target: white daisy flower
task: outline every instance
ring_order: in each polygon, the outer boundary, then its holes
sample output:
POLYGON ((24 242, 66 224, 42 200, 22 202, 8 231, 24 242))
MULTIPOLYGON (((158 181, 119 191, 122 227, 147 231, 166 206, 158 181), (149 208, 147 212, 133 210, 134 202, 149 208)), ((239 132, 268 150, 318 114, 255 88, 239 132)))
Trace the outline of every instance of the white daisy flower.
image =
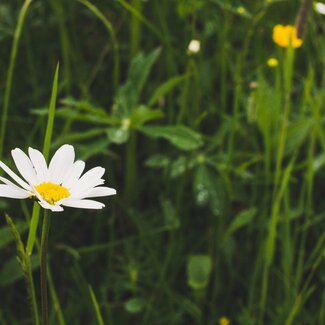
POLYGON ((318 3, 314 3, 314 7, 315 11, 319 13, 320 14, 325 15, 325 4, 320 2, 316 2, 318 3))
POLYGON ((48 167, 42 153, 36 149, 30 148, 28 150, 29 157, 20 149, 17 148, 11 151, 12 156, 19 172, 25 180, 20 177, 0 160, 0 166, 19 186, 4 177, 0 177, 3 184, 0 184, 0 197, 4 197, 18 199, 23 199, 33 197, 37 199, 39 204, 44 208, 54 211, 63 211, 62 206, 91 209, 101 209, 106 205, 97 201, 86 199, 87 198, 108 196, 116 194, 116 190, 112 188, 101 186, 105 181, 101 178, 106 170, 101 167, 96 167, 91 169, 81 176, 85 167, 85 162, 79 160, 75 161, 75 154, 73 146, 65 144, 60 147, 55 153, 48 167))

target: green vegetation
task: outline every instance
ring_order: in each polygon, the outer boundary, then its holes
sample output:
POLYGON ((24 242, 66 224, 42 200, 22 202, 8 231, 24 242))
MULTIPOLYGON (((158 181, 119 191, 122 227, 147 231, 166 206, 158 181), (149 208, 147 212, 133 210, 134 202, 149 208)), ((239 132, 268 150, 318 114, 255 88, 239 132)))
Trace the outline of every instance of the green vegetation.
MULTIPOLYGON (((325 44, 324 39, 325 17, 311 8, 305 24, 302 47, 281 48, 271 40, 274 25, 294 25, 301 2, 276 0, 241 1, 231 0, 114 0, 66 0, 32 1, 5 0, 0 3, 0 159, 15 170, 10 154, 12 148, 39 148, 48 158, 63 143, 73 144, 78 159, 86 160, 88 167, 105 166, 106 185, 117 189, 117 195, 101 199, 107 206, 102 210, 66 209, 62 212, 52 214, 48 245, 49 324, 149 324, 226 324, 225 316, 232 324, 255 325, 325 324, 325 230, 325 201, 322 197, 325 177, 325 44), (200 48, 194 48, 189 47, 191 40, 199 40, 200 48)), ((0 325, 40 324, 40 242, 44 210, 30 200, 0 199, 0 325)))

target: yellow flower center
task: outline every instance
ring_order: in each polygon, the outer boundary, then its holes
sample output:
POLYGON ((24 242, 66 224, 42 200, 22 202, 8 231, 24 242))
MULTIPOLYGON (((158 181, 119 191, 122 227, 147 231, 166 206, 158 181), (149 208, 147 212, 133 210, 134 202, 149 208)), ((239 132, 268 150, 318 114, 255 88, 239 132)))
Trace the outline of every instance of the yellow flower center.
POLYGON ((64 198, 66 198, 70 196, 70 191, 69 193, 68 189, 61 185, 56 184, 49 182, 44 182, 34 187, 37 191, 42 197, 42 198, 50 204, 53 204, 58 201, 64 198))

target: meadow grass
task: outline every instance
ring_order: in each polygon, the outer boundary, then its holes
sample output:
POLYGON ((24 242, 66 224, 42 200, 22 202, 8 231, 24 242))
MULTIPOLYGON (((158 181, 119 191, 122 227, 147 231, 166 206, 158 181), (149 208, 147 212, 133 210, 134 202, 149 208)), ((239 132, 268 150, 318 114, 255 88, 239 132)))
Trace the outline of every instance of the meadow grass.
MULTIPOLYGON (((325 158, 324 105, 325 92, 323 35, 325 28, 325 17, 311 9, 307 17, 302 46, 298 48, 281 48, 272 41, 272 28, 278 24, 294 24, 300 3, 296 1, 250 1, 246 2, 210 0, 147 1, 53 0, 46 2, 25 0, 0 2, 0 105, 1 109, 0 158, 10 166, 10 149, 31 147, 41 149, 46 157, 64 143, 74 144, 78 158, 86 160, 89 166, 105 166, 109 184, 117 189, 117 196, 105 199, 106 209, 98 211, 69 209, 51 216, 47 273, 50 324, 226 324, 228 319, 231 324, 325 324, 324 263, 324 205, 322 196, 325 158), (187 47, 191 40, 200 40, 200 49, 196 54, 187 47), (267 66, 267 59, 275 57, 279 65, 267 66)), ((40 271, 46 265, 39 258, 43 251, 41 221, 47 220, 37 203, 1 198, 0 255, 0 324, 40 324, 41 286, 38 280, 40 271)))

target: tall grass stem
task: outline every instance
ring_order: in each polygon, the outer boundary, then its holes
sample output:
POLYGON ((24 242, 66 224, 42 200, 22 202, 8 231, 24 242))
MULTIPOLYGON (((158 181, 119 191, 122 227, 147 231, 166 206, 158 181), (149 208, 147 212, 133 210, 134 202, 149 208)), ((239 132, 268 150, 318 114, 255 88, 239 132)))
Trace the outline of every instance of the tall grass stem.
POLYGON ((41 288, 41 299, 42 321, 42 325, 47 325, 49 324, 48 315, 48 306, 47 283, 47 257, 48 239, 50 224, 50 216, 47 210, 45 210, 44 213, 41 242, 41 270, 40 274, 41 288))
POLYGON ((4 102, 1 122, 0 141, 0 160, 2 157, 3 151, 3 147, 5 139, 7 123, 10 96, 11 92, 13 76, 16 60, 17 53, 20 39, 21 33, 25 19, 25 17, 32 0, 25 0, 25 1, 21 9, 19 14, 17 26, 15 30, 13 43, 10 58, 9 66, 6 80, 4 98, 4 102))

